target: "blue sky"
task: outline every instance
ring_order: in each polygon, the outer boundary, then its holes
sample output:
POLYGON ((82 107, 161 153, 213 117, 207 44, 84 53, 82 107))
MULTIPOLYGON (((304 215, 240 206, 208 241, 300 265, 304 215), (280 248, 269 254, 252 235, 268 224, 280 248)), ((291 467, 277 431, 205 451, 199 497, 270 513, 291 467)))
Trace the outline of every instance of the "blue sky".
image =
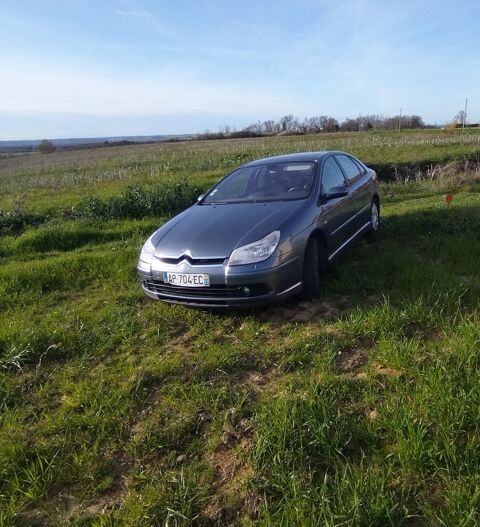
POLYGON ((0 13, 0 139, 14 139, 198 132, 228 124, 238 127, 290 113, 301 117, 328 113, 340 120, 360 113, 397 114, 400 107, 405 114, 417 113, 430 123, 446 123, 463 107, 465 97, 469 97, 469 121, 480 121, 480 1, 416 0, 294 0, 244 0, 237 2, 221 0, 114 0, 50 1, 1 0, 0 13))

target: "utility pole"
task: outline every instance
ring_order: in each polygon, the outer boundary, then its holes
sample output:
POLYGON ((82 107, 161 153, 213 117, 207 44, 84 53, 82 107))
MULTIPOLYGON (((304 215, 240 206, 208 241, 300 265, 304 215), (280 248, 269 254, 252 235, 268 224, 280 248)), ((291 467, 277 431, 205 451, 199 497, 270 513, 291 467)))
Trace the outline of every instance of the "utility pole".
POLYGON ((402 108, 400 108, 399 117, 398 126, 398 130, 400 133, 401 129, 401 124, 402 112, 402 108))
POLYGON ((467 114, 467 110, 468 98, 466 98, 465 101, 465 107, 463 117, 462 128, 462 132, 463 132, 465 127, 467 114))
POLYGON ((358 122, 358 130, 360 133, 361 129, 361 113, 359 113, 358 122))

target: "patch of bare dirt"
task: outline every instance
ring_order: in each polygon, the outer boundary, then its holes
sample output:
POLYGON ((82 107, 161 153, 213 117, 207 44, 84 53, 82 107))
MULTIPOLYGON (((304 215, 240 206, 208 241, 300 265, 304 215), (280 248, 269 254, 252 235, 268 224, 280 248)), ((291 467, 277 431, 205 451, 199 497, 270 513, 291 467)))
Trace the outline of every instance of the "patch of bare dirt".
POLYGON ((30 527, 42 527, 48 525, 48 517, 46 513, 42 510, 34 508, 30 510, 24 511, 18 514, 18 519, 21 525, 27 525, 30 527))
POLYGON ((350 348, 340 351, 336 357, 335 364, 336 370, 341 373, 352 373, 359 369, 363 366, 368 362, 368 357, 365 350, 360 348, 350 348))
POLYGON ((221 444, 223 445, 232 447, 236 445, 240 446, 241 450, 246 451, 250 449, 253 432, 253 421, 247 417, 238 418, 236 408, 232 408, 226 411, 226 418, 223 427, 223 433, 221 439, 221 444))
POLYGON ((258 491, 251 491, 245 496, 244 501, 244 507, 246 511, 250 517, 254 518, 258 517, 264 498, 258 491))
POLYGON ((245 463, 240 457, 237 451, 225 445, 221 445, 211 454, 211 462, 214 469, 215 485, 218 489, 220 488, 224 491, 235 490, 239 490, 242 483, 252 476, 253 472, 250 466, 245 463))
POLYGON ((185 327, 179 327, 170 335, 169 340, 169 346, 173 348, 184 348, 188 347, 193 340, 194 340, 196 335, 195 331, 185 327))
POLYGON ((445 335, 444 331, 438 328, 430 329, 432 328, 426 328, 419 323, 414 321, 409 321, 404 325, 403 330, 406 337, 411 338, 417 338, 425 340, 439 340, 443 339, 445 335))
POLYGON ((254 391, 254 392, 267 391, 275 386, 275 382, 277 375, 275 368, 266 368, 261 370, 250 370, 244 371, 234 378, 234 383, 237 384, 246 385, 254 391))
POLYGON ((377 364, 378 365, 375 365, 373 370, 375 375, 386 377, 391 377, 398 378, 404 373, 400 370, 377 364))
POLYGON ((114 510, 120 506, 126 494, 128 481, 126 476, 131 465, 130 462, 125 459, 114 457, 110 461, 111 469, 114 479, 113 483, 110 489, 101 495, 88 502, 83 504, 81 511, 91 516, 114 510))
POLYGON ((148 418, 154 413, 156 407, 160 404, 161 398, 160 391, 158 388, 154 388, 148 395, 143 408, 140 405, 137 412, 132 412, 132 418, 131 418, 127 428, 132 438, 140 439, 143 435, 148 422, 148 418))
POLYGON ((296 303, 289 303, 271 307, 266 309, 259 317, 261 321, 269 321, 274 323, 293 322, 307 323, 320 318, 328 319, 337 318, 352 306, 351 300, 348 297, 342 296, 340 297, 322 300, 307 301, 296 303))
POLYGON ((232 503, 227 501, 224 495, 215 495, 208 504, 202 511, 201 518, 203 519, 202 524, 223 526, 224 525, 236 524, 236 521, 241 515, 243 504, 241 499, 237 499, 232 503))
POLYGON ((114 466, 115 478, 113 486, 107 491, 101 495, 89 501, 83 501, 76 494, 77 489, 73 488, 61 490, 43 503, 41 508, 33 508, 21 514, 21 518, 24 523, 32 527, 37 527, 50 525, 52 518, 56 518, 59 524, 65 525, 74 520, 80 520, 85 521, 105 512, 112 511, 120 507, 126 494, 126 478, 123 473, 116 473, 120 470, 125 470, 125 467, 114 466))
POLYGON ((124 489, 117 489, 117 490, 104 495, 95 500, 88 505, 84 510, 84 511, 93 516, 114 510, 120 507, 125 495, 124 489))
POLYGON ((253 470, 245 458, 245 454, 252 448, 253 423, 251 419, 238 416, 237 408, 230 408, 226 413, 221 439, 217 447, 210 456, 209 460, 214 472, 214 482, 215 494, 202 512, 203 517, 210 522, 220 525, 230 522, 241 515, 246 513, 253 517, 257 515, 261 504, 261 496, 251 492, 246 492, 246 484, 253 476, 253 470))
POLYGON ((214 470, 214 478, 215 494, 202 512, 203 517, 210 522, 222 525, 233 521, 246 512, 252 516, 257 515, 260 508, 260 497, 256 497, 250 492, 245 494, 246 482, 253 477, 253 470, 245 461, 236 450, 226 445, 219 445, 209 458, 214 470))

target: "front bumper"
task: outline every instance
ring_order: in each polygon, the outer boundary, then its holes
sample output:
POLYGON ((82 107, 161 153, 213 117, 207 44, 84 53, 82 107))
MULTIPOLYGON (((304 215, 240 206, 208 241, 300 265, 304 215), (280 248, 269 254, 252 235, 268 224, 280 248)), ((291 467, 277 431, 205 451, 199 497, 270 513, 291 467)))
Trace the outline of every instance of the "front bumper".
POLYGON ((187 262, 174 266, 153 264, 149 272, 142 264, 136 268, 142 288, 148 297, 168 302, 201 307, 243 307, 265 305, 284 300, 300 292, 302 288, 302 278, 301 265, 297 256, 287 262, 269 269, 255 270, 249 269, 245 266, 229 268, 224 265, 199 265, 192 266, 187 262), (209 273, 211 283, 210 287, 187 287, 175 286, 163 283, 163 271, 199 273, 209 273))

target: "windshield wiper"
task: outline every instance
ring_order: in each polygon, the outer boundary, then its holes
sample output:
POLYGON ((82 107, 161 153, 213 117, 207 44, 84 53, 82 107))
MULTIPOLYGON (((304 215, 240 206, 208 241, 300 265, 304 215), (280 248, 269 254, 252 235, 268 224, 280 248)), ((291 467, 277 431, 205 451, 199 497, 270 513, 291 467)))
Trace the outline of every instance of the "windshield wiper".
POLYGON ((244 200, 232 200, 230 201, 220 201, 210 202, 209 204, 217 205, 228 204, 244 203, 248 203, 252 201, 244 200))

